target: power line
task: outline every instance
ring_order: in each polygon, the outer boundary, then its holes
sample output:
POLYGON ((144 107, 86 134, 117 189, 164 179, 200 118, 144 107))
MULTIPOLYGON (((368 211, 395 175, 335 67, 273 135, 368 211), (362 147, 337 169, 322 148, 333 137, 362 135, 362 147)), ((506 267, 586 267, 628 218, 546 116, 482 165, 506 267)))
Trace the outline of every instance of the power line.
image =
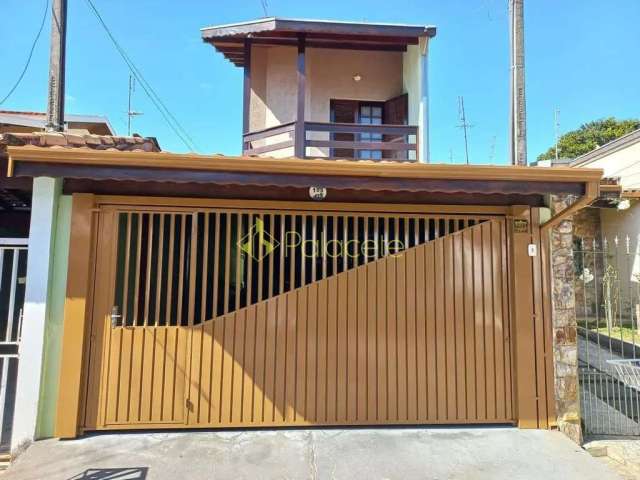
POLYGON ((265 17, 268 17, 268 0, 260 0, 260 1, 264 14, 265 17))
POLYGON ((49 8, 49 0, 46 0, 44 12, 39 29, 35 38, 33 42, 28 56, 23 69, 17 80, 13 86, 2 100, 0 100, 0 105, 2 105, 14 92, 17 89, 25 75, 30 64, 35 48, 43 30, 49 8))
POLYGON ((130 58, 124 49, 117 41, 94 4, 92 0, 85 0, 114 45, 116 49, 129 68, 132 74, 142 87, 144 91, 162 116, 167 124, 185 145, 189 149, 193 151, 197 151, 194 141, 177 119, 166 106, 160 97, 146 80, 142 73, 130 58))
POLYGON ((146 80, 140 71, 117 41, 106 24, 101 15, 91 0, 85 0, 104 29, 117 50, 129 68, 131 72, 138 81, 149 98, 161 114, 168 125, 180 139, 190 150, 195 151, 195 143, 188 134, 175 117, 168 109, 164 103, 146 80))

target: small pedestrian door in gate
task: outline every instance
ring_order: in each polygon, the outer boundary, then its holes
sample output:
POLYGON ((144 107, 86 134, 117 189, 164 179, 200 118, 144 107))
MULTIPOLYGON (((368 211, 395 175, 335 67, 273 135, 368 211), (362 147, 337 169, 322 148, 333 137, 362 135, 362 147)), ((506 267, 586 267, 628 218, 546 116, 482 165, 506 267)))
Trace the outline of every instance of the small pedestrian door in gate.
POLYGON ((189 210, 105 208, 100 212, 92 333, 84 423, 85 430, 126 428, 469 423, 510 423, 514 422, 508 289, 507 235, 503 216, 221 209, 189 210))

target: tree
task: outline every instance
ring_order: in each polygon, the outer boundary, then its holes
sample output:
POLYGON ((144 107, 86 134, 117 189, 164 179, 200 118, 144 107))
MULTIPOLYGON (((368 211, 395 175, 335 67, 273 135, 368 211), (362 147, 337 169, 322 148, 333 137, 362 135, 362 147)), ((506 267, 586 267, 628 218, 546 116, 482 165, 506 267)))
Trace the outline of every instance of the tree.
MULTIPOLYGON (((635 130, 640 129, 640 119, 618 120, 612 117, 604 119, 597 120, 582 125, 576 130, 567 133, 561 136, 558 141, 558 154, 559 158, 567 158, 574 159, 579 156, 635 130)), ((537 157, 538 160, 549 160, 555 158, 555 145, 548 150, 537 157)))

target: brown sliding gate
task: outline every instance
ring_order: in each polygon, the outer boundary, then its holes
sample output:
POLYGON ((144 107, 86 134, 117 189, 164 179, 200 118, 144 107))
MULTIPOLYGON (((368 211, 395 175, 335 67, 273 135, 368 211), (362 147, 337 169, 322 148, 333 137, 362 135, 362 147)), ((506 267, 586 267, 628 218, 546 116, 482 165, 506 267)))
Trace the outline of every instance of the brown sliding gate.
POLYGON ((485 215, 363 213, 357 212, 103 207, 99 215, 94 288, 94 303, 83 417, 83 429, 186 427, 472 423, 510 423, 515 422, 508 270, 508 234, 504 217, 485 215))

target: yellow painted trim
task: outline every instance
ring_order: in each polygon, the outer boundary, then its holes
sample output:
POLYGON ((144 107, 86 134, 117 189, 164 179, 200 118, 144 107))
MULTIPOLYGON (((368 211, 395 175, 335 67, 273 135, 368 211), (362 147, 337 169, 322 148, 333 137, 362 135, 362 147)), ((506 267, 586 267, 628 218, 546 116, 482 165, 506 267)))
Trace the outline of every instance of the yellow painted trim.
POLYGON ((69 264, 68 269, 66 298, 65 302, 60 374, 55 432, 55 437, 72 438, 78 434, 81 399, 82 375, 86 334, 90 310, 90 276, 92 261, 92 250, 93 212, 95 205, 95 197, 90 194, 73 194, 72 209, 69 264))
POLYGON ((126 152, 106 150, 93 150, 85 148, 47 148, 31 146, 7 147, 9 159, 8 172, 12 175, 15 162, 31 162, 120 167, 162 168, 170 170, 185 170, 251 172, 281 174, 296 174, 336 176, 469 180, 528 181, 555 182, 576 182, 583 183, 600 180, 602 173, 601 169, 561 167, 540 167, 433 164, 402 162, 383 162, 317 159, 277 158, 268 158, 233 156, 180 154, 164 152, 126 152))

